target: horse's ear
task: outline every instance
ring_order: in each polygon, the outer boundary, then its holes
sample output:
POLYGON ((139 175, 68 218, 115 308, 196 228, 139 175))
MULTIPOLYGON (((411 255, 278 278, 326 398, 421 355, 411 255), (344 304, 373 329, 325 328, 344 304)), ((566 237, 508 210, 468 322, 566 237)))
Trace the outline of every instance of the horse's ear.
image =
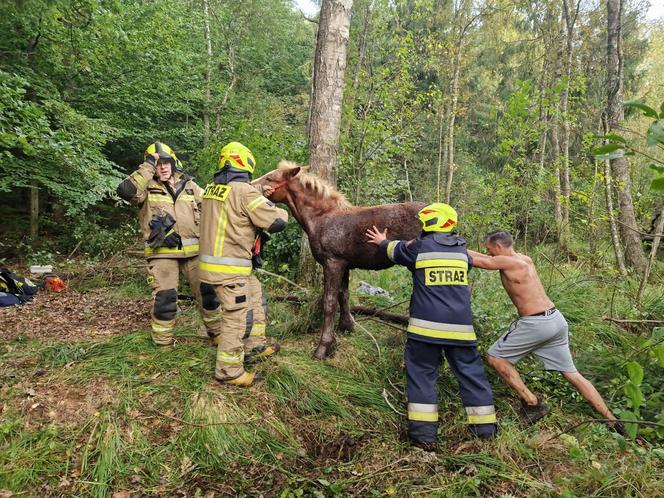
POLYGON ((293 178, 298 175, 302 168, 298 166, 299 167, 290 168, 284 171, 283 175, 284 179, 291 180, 289 179, 293 178))

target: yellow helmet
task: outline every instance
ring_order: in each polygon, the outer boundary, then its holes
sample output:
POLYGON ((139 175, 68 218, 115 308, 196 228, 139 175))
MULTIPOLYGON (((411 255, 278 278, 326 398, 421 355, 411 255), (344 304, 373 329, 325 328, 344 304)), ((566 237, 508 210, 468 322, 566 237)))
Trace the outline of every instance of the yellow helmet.
POLYGON ((417 217, 422 224, 422 230, 426 232, 451 232, 457 224, 458 218, 457 213, 450 205, 443 203, 433 203, 424 207, 418 212, 417 217))
POLYGON ((222 148, 219 157, 219 168, 222 169, 231 167, 237 169, 249 172, 251 175, 254 171, 255 167, 255 159, 250 149, 238 142, 231 142, 222 148))
POLYGON ((159 142, 156 142, 148 146, 144 153, 144 159, 145 159, 152 154, 158 153, 160 159, 165 159, 169 160, 174 167, 177 166, 178 161, 174 151, 167 145, 159 142))

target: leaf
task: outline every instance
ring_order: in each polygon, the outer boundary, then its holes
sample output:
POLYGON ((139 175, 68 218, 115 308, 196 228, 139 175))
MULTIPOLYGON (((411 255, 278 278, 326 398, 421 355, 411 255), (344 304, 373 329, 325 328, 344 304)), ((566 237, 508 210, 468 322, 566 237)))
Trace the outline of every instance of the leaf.
POLYGON ((624 392, 631 404, 633 409, 638 410, 644 401, 644 398, 641 388, 629 381, 624 387, 624 392))
POLYGON ((651 184, 651 187, 653 190, 664 191, 664 176, 662 176, 654 179, 651 184))
MULTIPOLYGON (((629 437, 633 439, 635 438, 638 432, 638 425, 636 424, 625 423, 625 429, 629 437)), ((621 419, 624 420, 637 421, 638 417, 632 412, 625 410, 621 412, 621 419)))
POLYGON ((657 342, 664 339, 664 327, 654 327, 652 331, 651 338, 654 342, 657 342))
POLYGON ((649 168, 654 170, 660 174, 664 174, 664 165, 649 164, 649 168))
POLYGON ((622 148, 623 147, 619 144, 613 143, 609 143, 604 145, 596 147, 592 151, 594 155, 606 154, 607 153, 613 152, 622 148))
POLYGON ((641 110, 645 116, 649 117, 658 118, 658 114, 656 110, 644 104, 644 100, 640 99, 638 100, 633 100, 624 102, 623 104, 625 107, 629 107, 636 108, 641 110))
POLYGON ((664 368, 664 344, 660 344, 653 348, 653 352, 655 355, 657 359, 657 361, 660 367, 664 368))
POLYGON ((619 135, 615 133, 609 133, 605 135, 604 135, 603 139, 604 138, 610 142, 619 142, 624 144, 626 143, 626 139, 620 135, 619 135))
POLYGON ((631 382, 637 386, 640 386, 643 380, 644 375, 644 371, 642 366, 637 362, 632 361, 632 362, 627 363, 626 368, 627 368, 628 376, 631 382))
POLYGON ((660 144, 664 143, 664 119, 660 119, 649 126, 647 133, 647 145, 653 145, 660 144))

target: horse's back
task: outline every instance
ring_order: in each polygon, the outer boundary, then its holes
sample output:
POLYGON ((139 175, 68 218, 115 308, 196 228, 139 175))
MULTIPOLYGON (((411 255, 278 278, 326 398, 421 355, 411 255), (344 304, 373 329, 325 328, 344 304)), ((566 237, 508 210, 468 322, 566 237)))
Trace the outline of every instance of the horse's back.
POLYGON ((346 260, 351 268, 380 269, 392 266, 392 262, 387 259, 385 255, 379 252, 377 246, 367 242, 365 233, 367 229, 375 225, 379 230, 388 229, 388 238, 392 239, 409 240, 417 237, 421 231, 421 226, 417 218, 417 212, 426 204, 422 203, 401 203, 367 207, 355 207, 337 211, 328 214, 320 232, 320 249, 324 258, 331 257, 346 260))

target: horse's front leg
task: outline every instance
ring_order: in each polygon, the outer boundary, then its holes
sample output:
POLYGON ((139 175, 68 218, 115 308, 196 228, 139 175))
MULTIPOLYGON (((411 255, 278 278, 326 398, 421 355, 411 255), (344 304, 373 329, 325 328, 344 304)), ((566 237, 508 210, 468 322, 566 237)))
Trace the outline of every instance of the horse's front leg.
POLYGON ((353 329, 353 320, 350 312, 349 295, 349 269, 347 268, 344 272, 338 296, 338 300, 340 308, 340 315, 338 327, 339 331, 346 331, 351 332, 353 329))
POLYGON ((317 359, 323 359, 333 353, 336 346, 336 341, 334 331, 334 320, 336 311, 338 296, 345 269, 345 263, 337 260, 326 261, 324 265, 324 293, 323 298, 324 320, 319 343, 313 356, 317 359))

